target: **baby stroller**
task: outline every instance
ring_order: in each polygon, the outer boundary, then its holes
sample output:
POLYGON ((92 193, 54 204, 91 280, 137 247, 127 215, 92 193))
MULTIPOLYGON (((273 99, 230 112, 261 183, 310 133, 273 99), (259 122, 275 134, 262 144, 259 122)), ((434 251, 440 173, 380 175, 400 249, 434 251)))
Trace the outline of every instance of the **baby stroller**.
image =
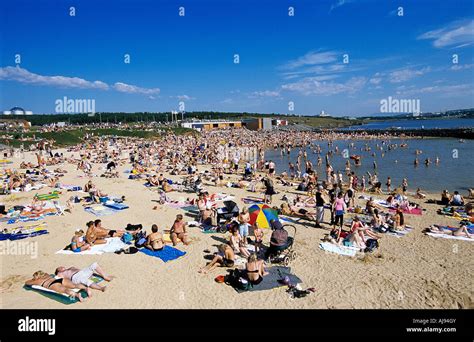
POLYGON ((217 211, 217 217, 218 231, 222 233, 226 232, 227 230, 227 224, 229 224, 232 219, 233 219, 239 215, 240 210, 236 203, 233 201, 224 201, 224 207, 218 208, 217 211), (223 225, 220 221, 224 221, 223 225))
POLYGON ((293 250, 294 243, 296 235, 296 227, 292 225, 283 225, 283 228, 288 231, 288 244, 286 248, 277 252, 276 254, 270 256, 269 260, 271 264, 281 264, 287 267, 291 261, 295 260, 297 256, 297 252, 293 250))

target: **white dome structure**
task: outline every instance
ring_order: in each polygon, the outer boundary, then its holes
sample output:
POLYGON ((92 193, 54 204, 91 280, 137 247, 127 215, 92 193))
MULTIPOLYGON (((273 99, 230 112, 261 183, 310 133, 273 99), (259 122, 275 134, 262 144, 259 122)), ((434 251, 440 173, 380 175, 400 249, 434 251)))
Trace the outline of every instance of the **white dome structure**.
POLYGON ((3 115, 33 115, 33 112, 31 111, 27 111, 20 107, 14 107, 9 110, 5 111, 3 111, 3 115))

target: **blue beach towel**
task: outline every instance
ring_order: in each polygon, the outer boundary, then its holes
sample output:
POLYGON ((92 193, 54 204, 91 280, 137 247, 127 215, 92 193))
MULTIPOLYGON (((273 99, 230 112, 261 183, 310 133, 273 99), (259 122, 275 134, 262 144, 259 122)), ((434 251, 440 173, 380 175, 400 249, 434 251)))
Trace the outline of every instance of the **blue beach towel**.
POLYGON ((187 253, 170 246, 166 246, 160 251, 152 251, 146 248, 139 249, 141 250, 139 251, 147 255, 159 258, 163 261, 166 262, 177 259, 185 255, 187 253))
POLYGON ((104 203, 103 205, 106 207, 111 208, 115 210, 122 210, 127 209, 130 207, 126 205, 121 203, 117 203, 113 202, 115 203, 104 203))

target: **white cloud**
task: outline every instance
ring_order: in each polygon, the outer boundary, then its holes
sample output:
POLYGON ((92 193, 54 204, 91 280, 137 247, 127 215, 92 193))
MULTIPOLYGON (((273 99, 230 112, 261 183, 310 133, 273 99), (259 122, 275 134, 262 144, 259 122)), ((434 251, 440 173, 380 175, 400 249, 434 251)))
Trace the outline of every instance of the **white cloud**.
POLYGON ((381 77, 374 77, 370 79, 369 78, 369 83, 375 85, 377 85, 381 83, 382 79, 381 77))
POLYGON ((453 96, 457 96, 469 94, 474 94, 474 88, 472 84, 460 84, 458 85, 438 85, 430 86, 419 88, 410 87, 410 89, 400 91, 399 94, 402 95, 412 95, 427 94, 440 93, 441 96, 446 96, 448 97, 453 96))
POLYGON ((433 40, 433 46, 440 48, 455 45, 465 46, 470 45, 474 42, 474 20, 470 20, 456 21, 451 23, 444 27, 436 30, 429 31, 419 36, 418 39, 424 39, 433 40))
POLYGON ((179 100, 184 101, 194 100, 197 98, 186 95, 178 95, 176 96, 170 96, 170 98, 175 98, 179 100))
POLYGON ((331 12, 335 9, 351 2, 353 1, 351 0, 338 0, 337 2, 332 5, 331 6, 329 13, 330 12, 331 12))
POLYGON ((158 88, 144 88, 120 82, 116 82, 113 87, 115 90, 120 92, 134 94, 154 95, 158 95, 160 93, 160 89, 158 88))
POLYGON ((331 82, 321 81, 316 78, 311 77, 307 77, 299 81, 282 85, 282 90, 294 91, 298 92, 304 95, 320 95, 327 96, 339 94, 344 93, 352 94, 360 90, 364 87, 368 80, 364 77, 354 77, 345 82, 340 83, 329 81, 331 82))
POLYGON ((417 70, 409 68, 398 69, 398 70, 393 71, 389 74, 389 78, 391 83, 399 83, 407 81, 427 73, 427 72, 431 71, 431 67, 426 67, 421 69, 417 70))
POLYGON ((293 70, 297 68, 322 64, 326 64, 334 62, 337 60, 338 53, 334 51, 318 52, 312 51, 294 60, 290 61, 283 66, 282 65, 282 69, 289 70, 293 70))
POLYGON ((274 91, 266 90, 264 91, 256 91, 249 95, 249 97, 253 98, 258 97, 278 97, 280 96, 280 92, 278 91, 274 91))
POLYGON ((109 89, 109 86, 105 83, 101 81, 88 81, 84 79, 76 77, 58 76, 47 76, 36 74, 18 66, 14 67, 8 66, 6 67, 0 68, 0 79, 14 81, 26 84, 53 86, 64 88, 98 89, 103 90, 109 89))
POLYGON ((454 71, 465 70, 470 69, 474 67, 474 64, 455 64, 449 68, 454 71))
MULTIPOLYGON (((6 80, 19 82, 24 84, 28 84, 50 86, 64 88, 94 89, 103 90, 109 90, 110 86, 106 83, 101 81, 89 81, 79 77, 59 76, 48 76, 36 74, 18 66, 14 67, 8 66, 0 68, 0 80, 6 80)), ((159 94, 160 90, 159 88, 144 88, 120 82, 117 82, 111 87, 117 91, 125 93, 150 95, 150 96, 159 94)))

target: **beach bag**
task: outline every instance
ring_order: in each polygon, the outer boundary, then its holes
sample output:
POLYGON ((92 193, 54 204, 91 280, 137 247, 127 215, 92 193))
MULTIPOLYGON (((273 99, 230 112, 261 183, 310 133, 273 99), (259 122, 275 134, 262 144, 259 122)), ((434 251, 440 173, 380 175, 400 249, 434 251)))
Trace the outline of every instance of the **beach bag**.
POLYGON ((373 239, 368 239, 366 242, 366 247, 364 251, 365 253, 369 253, 375 250, 379 245, 377 240, 373 239))
POLYGON ((246 279, 241 276, 241 272, 237 269, 229 271, 229 275, 226 278, 225 282, 229 285, 238 290, 243 291, 248 291, 252 286, 250 282, 246 279))
POLYGON ((129 233, 125 233, 122 237, 121 239, 124 243, 129 244, 133 241, 133 235, 129 233))
POLYGON ((137 233, 135 236, 135 246, 138 248, 140 248, 144 246, 146 242, 146 232, 142 232, 144 231, 137 233))

